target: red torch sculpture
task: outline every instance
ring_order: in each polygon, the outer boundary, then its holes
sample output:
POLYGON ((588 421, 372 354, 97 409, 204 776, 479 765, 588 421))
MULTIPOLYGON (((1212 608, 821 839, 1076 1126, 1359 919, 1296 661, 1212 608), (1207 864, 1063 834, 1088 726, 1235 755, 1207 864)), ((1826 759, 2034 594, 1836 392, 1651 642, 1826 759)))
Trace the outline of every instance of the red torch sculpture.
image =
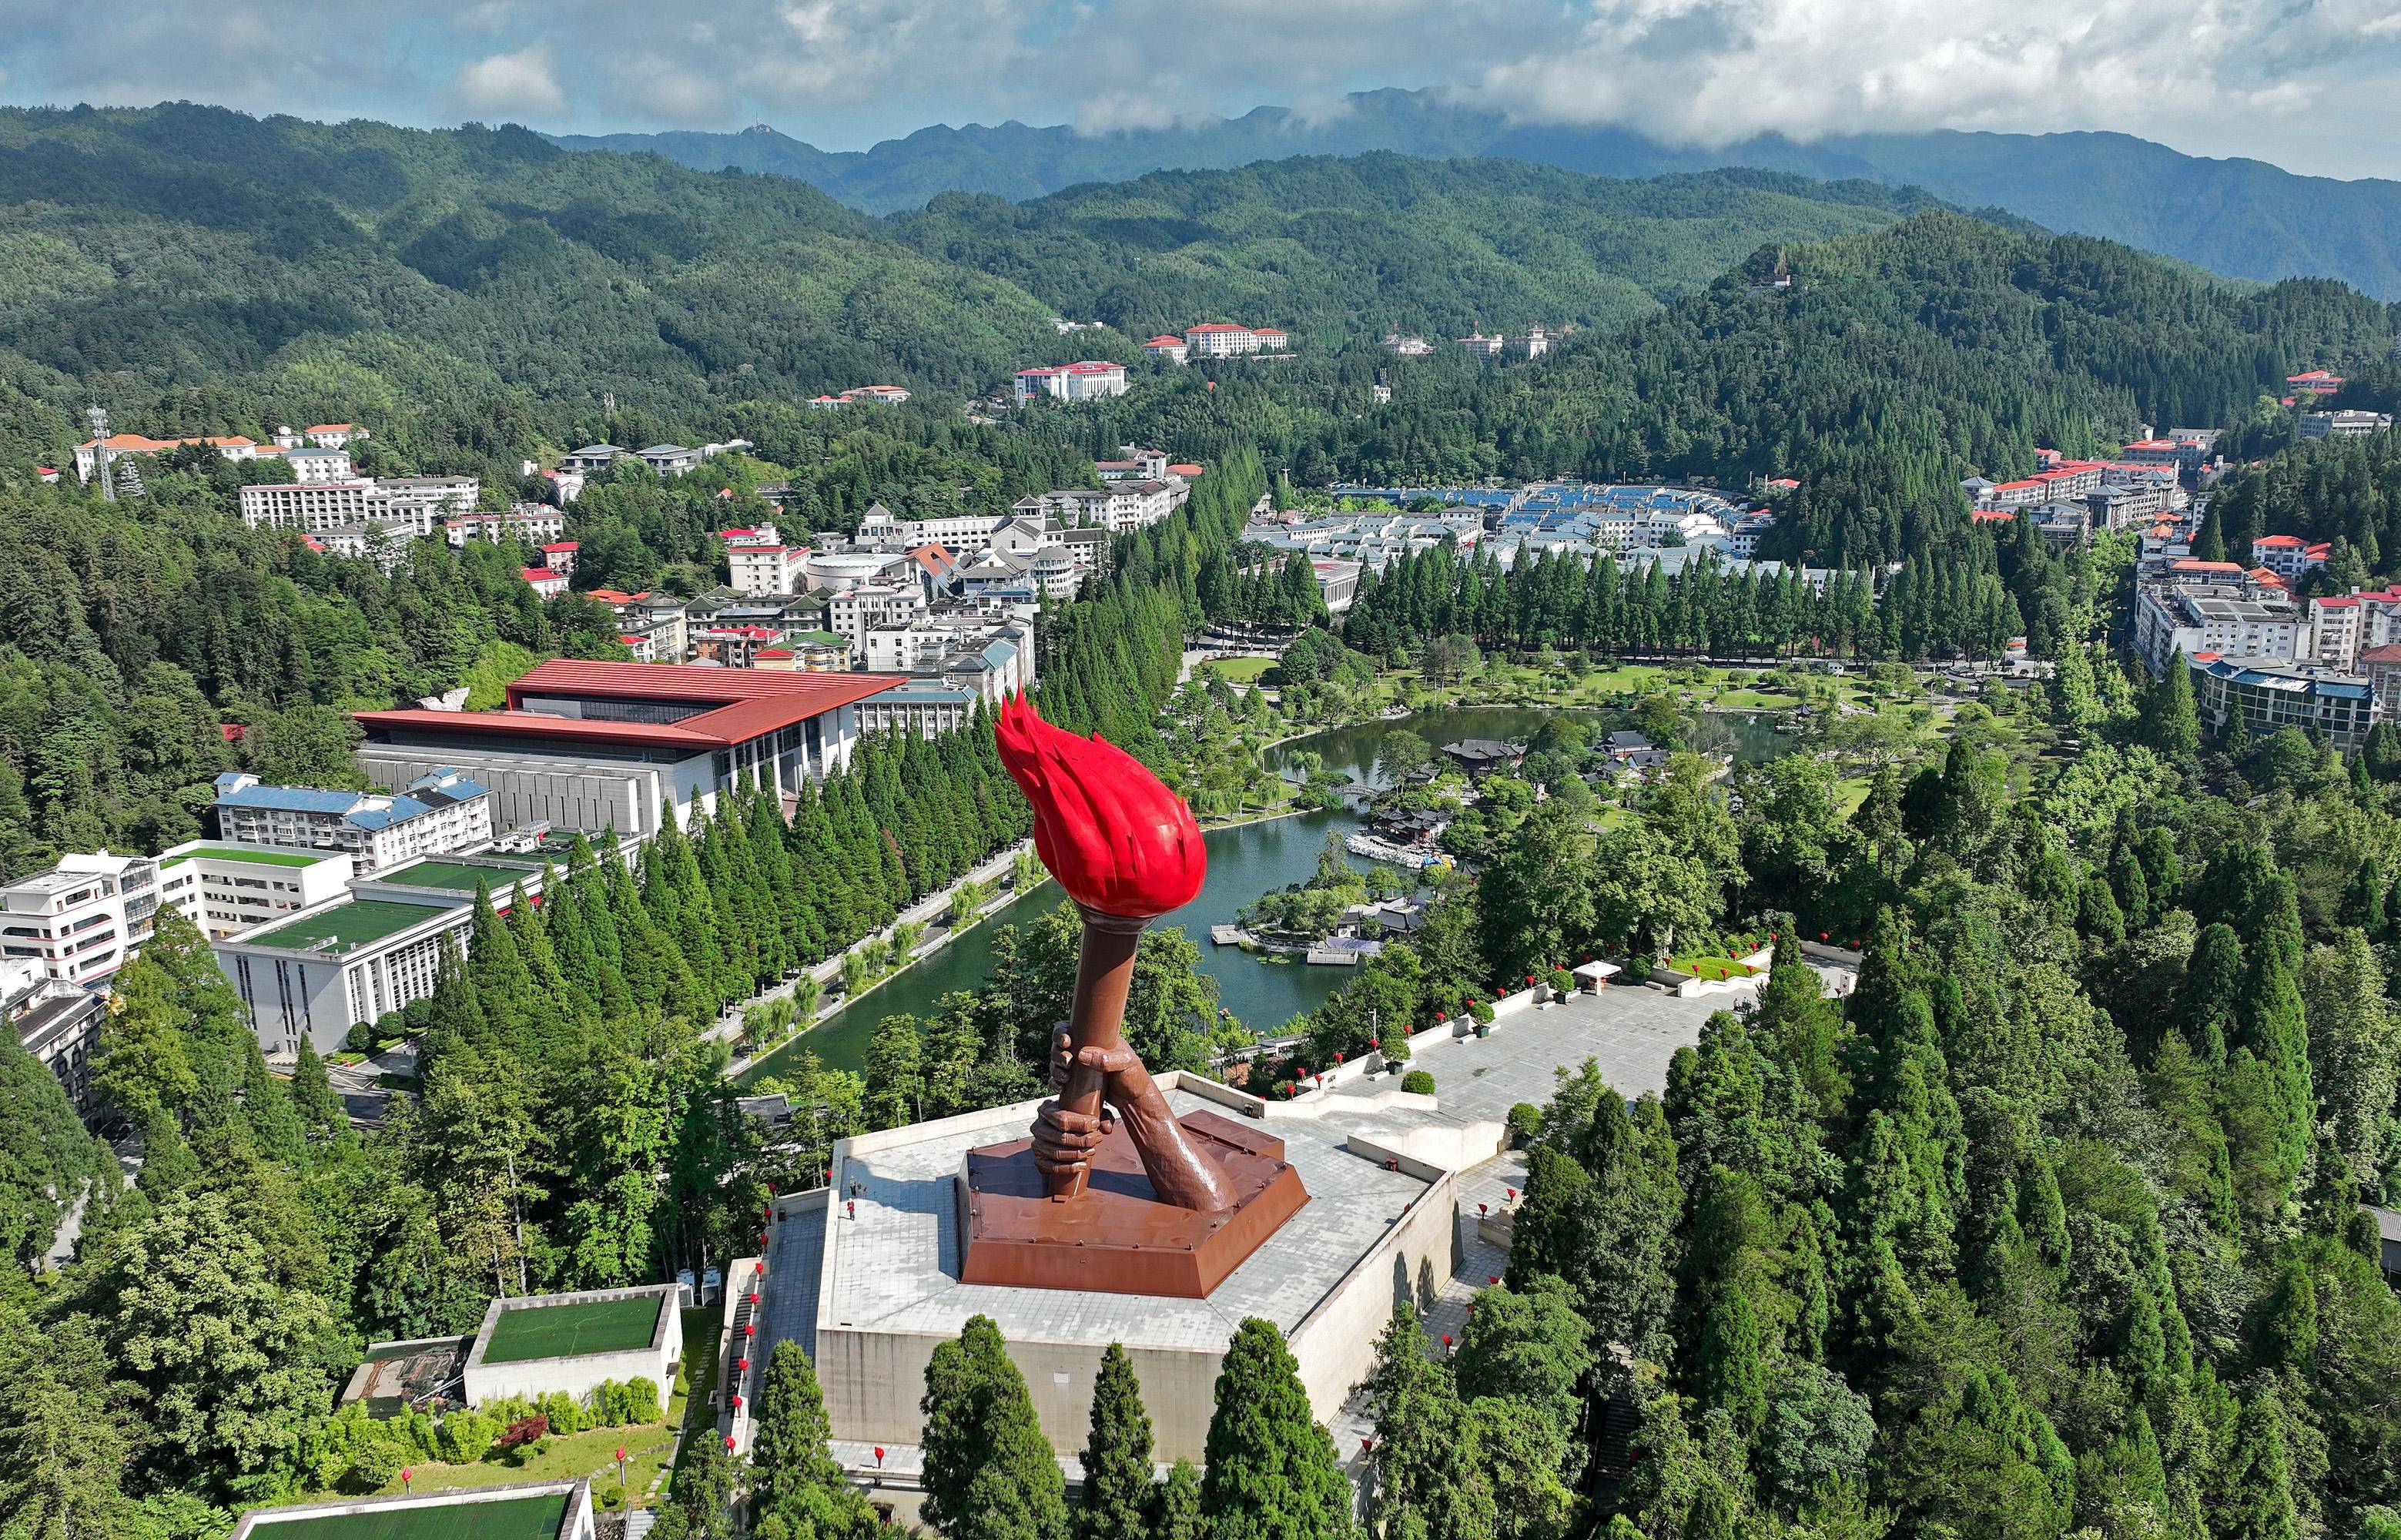
POLYGON ((1233 1193, 1219 1169, 1194 1148, 1121 1032, 1141 932, 1158 916, 1192 901, 1202 887, 1207 864, 1203 840, 1187 805, 1133 757, 1099 738, 1087 738, 1050 726, 1020 695, 1005 706, 995 732, 1001 760, 1035 811, 1036 853, 1082 915, 1083 930, 1072 1014, 1051 1061, 1054 1098, 1039 1114, 1034 1135, 1035 1159, 1053 1201, 1070 1201, 1085 1191, 1091 1153, 1104 1139, 1104 1103, 1125 1120, 1146 1175, 1161 1199, 1181 1207, 1211 1213, 1230 1205, 1233 1193))
POLYGON ((1203 1295, 1307 1199, 1277 1140, 1204 1110, 1179 1119, 1122 1034, 1141 932, 1155 919, 1193 901, 1205 878, 1206 848, 1188 806, 1137 760, 1112 745, 1047 724, 1022 695, 1006 704, 995 729, 999 757, 1034 810, 1036 849, 1083 919, 1078 971, 1069 1019, 1055 1034, 1050 1069, 1053 1096, 1039 1107, 1029 1141, 969 1151, 966 1173, 969 1225, 966 1276, 970 1282, 1203 1295))

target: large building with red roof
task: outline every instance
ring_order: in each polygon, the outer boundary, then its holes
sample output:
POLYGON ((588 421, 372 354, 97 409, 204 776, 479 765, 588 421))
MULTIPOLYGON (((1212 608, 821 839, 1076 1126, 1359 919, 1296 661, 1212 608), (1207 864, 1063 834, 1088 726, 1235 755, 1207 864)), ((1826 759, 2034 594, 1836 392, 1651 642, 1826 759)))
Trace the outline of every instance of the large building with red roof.
POLYGON ((377 786, 400 786, 434 767, 455 767, 491 791, 493 826, 503 831, 544 822, 559 829, 649 837, 672 818, 679 825, 714 809, 718 793, 739 781, 770 785, 785 797, 846 763, 859 734, 858 703, 904 682, 899 676, 789 672, 690 666, 554 659, 510 685, 504 708, 490 711, 373 710, 355 714, 366 736, 355 753, 364 774, 377 786))

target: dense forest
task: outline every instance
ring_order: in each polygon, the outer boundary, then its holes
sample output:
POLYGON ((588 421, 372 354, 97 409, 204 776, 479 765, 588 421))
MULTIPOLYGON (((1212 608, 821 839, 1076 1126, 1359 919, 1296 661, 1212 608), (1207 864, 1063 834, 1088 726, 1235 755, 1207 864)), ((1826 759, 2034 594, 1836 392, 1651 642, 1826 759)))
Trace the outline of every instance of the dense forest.
POLYGON ((2384 300, 2401 299, 2401 196, 2388 180, 2300 176, 2257 159, 2200 158, 2123 133, 1900 132, 1824 136, 1803 143, 1772 133, 1716 147, 1665 143, 1626 126, 1545 124, 1433 91, 1383 89, 1349 94, 1326 111, 1265 105, 1237 117, 1181 117, 1172 125, 1094 133, 1074 125, 935 125, 861 151, 826 152, 760 124, 736 134, 685 131, 558 137, 569 148, 657 153, 705 172, 732 167, 802 179, 857 207, 879 213, 917 209, 947 191, 1032 200, 1083 183, 1139 180, 1154 171, 1226 169, 1297 157, 1393 153, 1433 159, 1502 158, 1599 176, 1633 178, 1743 167, 1827 180, 1863 179, 1928 191, 1962 208, 2003 210, 2051 228, 2125 242, 2232 277, 2271 282, 2299 275, 2338 278, 2384 300))
POLYGON ((893 226, 918 251, 1004 278, 1078 319, 1104 321, 1136 342, 1208 319, 1281 325, 1311 349, 1396 330, 1447 340, 1479 326, 1492 332, 1617 325, 1707 284, 1763 241, 1810 241, 1884 226, 1933 201, 1868 183, 1820 184, 1791 176, 1739 172, 1618 182, 1504 160, 1426 161, 1392 155, 1270 161, 1225 172, 1156 173, 1130 183, 1088 185, 1020 205, 991 196, 946 195, 893 226))

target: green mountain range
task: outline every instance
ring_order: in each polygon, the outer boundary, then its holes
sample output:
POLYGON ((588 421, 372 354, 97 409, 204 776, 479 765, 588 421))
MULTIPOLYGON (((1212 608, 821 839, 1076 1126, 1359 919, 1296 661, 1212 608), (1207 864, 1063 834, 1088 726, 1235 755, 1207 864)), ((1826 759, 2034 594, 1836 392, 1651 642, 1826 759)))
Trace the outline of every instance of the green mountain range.
POLYGON ((1711 151, 1668 145, 1624 129, 1526 126, 1493 113, 1448 104, 1431 93, 1384 89, 1352 95, 1338 113, 1308 116, 1266 106, 1239 117, 1186 121, 1170 128, 1087 134, 1067 126, 934 126, 861 152, 829 153, 761 126, 741 132, 560 136, 569 147, 654 152, 706 171, 726 166, 798 177, 857 207, 878 213, 918 208, 942 191, 985 192, 1022 201, 1088 181, 1122 181, 1161 169, 1221 169, 1303 155, 1352 155, 1384 149, 1424 158, 1502 157, 1624 178, 1740 165, 1829 179, 1859 178, 1918 186, 1964 208, 2001 207, 2052 229, 2098 235, 2184 259, 2228 276, 2269 280, 2299 275, 2336 276, 2384 299, 2401 299, 2401 182, 2299 176, 2257 160, 2196 158, 2119 133, 2002 134, 1945 131, 1853 135, 1804 144, 1769 134, 1711 151))
POLYGON ((1702 287, 1762 243, 1810 241, 1882 227, 1935 203, 1928 195, 1864 181, 1823 184, 1790 175, 1734 170, 1636 181, 1602 179, 1508 159, 1434 161, 1378 153, 1347 158, 1308 157, 1226 171, 1158 172, 1123 184, 1089 184, 1022 204, 989 195, 943 194, 922 213, 892 216, 896 230, 924 255, 968 265, 1035 293, 1072 318, 1101 320, 1139 339, 1210 319, 1273 323, 1315 342, 1396 330, 1449 337, 1474 329, 1616 325, 1702 287))
POLYGON ((1310 159, 1237 172, 1167 174, 1020 205, 954 196, 903 220, 875 219, 788 177, 696 172, 658 158, 572 154, 521 128, 411 131, 359 120, 333 126, 177 103, 141 111, 0 111, 0 447, 14 463, 56 454, 88 399, 116 409, 120 425, 157 434, 243 432, 264 411, 430 421, 423 444, 499 441, 493 422, 537 414, 556 434, 597 431, 600 404, 653 414, 660 432, 701 432, 736 402, 791 407, 826 391, 884 381, 956 394, 998 388, 1017 367, 1100 353, 1134 360, 1140 336, 1237 312, 1289 327, 1320 351, 1398 327, 1604 324, 1628 320, 1694 289, 1763 242, 1807 241, 1883 226, 1928 200, 1867 183, 1827 186, 1765 173, 1714 173, 1637 184, 1515 163, 1310 159), (1059 336, 1047 318, 1056 310, 1120 323, 1129 332, 1059 336))

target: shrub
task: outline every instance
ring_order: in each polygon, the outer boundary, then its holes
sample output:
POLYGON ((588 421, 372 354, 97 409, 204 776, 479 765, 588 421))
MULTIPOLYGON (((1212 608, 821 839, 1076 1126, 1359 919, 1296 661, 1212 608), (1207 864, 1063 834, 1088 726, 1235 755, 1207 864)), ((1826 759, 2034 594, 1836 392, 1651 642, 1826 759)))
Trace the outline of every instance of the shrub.
POLYGON ((1470 1013, 1475 1022, 1480 1024, 1488 1024, 1494 1020, 1494 1013, 1490 1005, 1479 999, 1472 1002, 1469 1008, 1470 1013))
POLYGON ((1434 1094, 1437 1084, 1430 1072, 1420 1069, 1407 1072, 1403 1079, 1402 1089, 1406 1093, 1434 1094))
POLYGON ((1522 1102, 1512 1107, 1506 1117, 1506 1123, 1516 1142, 1521 1144, 1529 1142, 1540 1134, 1544 1122, 1543 1109, 1534 1104, 1522 1102))
POLYGON ((362 1494, 375 1492, 392 1480, 405 1463, 404 1451, 395 1444, 379 1439, 364 1443, 352 1453, 344 1482, 347 1491, 362 1494))
POLYGON ((533 1443, 546 1437, 549 1431, 548 1419, 540 1412, 518 1419, 510 1424, 500 1436, 496 1442, 501 1451, 513 1451, 533 1443))
POLYGON ((1563 996, 1572 992, 1575 986, 1574 979, 1569 971, 1563 969, 1554 969, 1549 973, 1547 983, 1556 993, 1563 996))
POLYGON ((345 1040, 346 1047, 352 1051, 363 1052, 372 1052, 377 1045, 376 1029, 373 1024, 365 1022, 356 1022, 348 1031, 345 1040))

